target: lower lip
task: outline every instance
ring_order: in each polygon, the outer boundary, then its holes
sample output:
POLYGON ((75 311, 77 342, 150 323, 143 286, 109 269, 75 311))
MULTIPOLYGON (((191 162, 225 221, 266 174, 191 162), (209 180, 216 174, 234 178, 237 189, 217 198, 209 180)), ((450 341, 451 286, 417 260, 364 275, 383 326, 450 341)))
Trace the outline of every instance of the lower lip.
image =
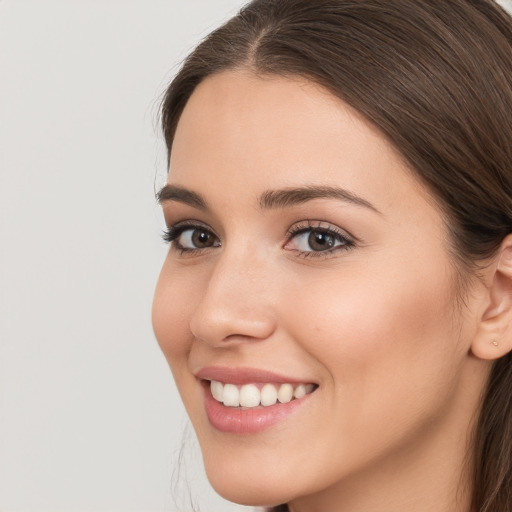
POLYGON ((295 399, 287 403, 277 403, 271 406, 260 406, 252 408, 243 409, 225 406, 221 403, 214 399, 210 391, 209 383, 205 383, 205 399, 206 411, 210 424, 217 430, 228 433, 241 434, 252 434, 260 432, 269 428, 286 419, 309 400, 311 393, 299 399, 295 399))

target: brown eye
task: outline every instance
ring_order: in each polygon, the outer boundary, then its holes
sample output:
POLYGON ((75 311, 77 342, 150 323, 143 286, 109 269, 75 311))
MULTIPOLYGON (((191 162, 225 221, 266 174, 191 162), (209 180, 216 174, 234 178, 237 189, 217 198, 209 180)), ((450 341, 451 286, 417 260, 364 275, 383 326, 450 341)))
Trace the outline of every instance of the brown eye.
POLYGON ((185 251, 190 250, 205 249, 220 246, 220 242, 217 236, 207 229, 202 227, 184 227, 180 233, 175 235, 173 238, 176 248, 185 251))
POLYGON ((215 236, 211 233, 205 230, 197 229, 191 230, 192 232, 191 240, 193 245, 197 248, 201 248, 210 247, 214 245, 215 240, 215 236))
POLYGON ((310 248, 314 251, 323 251, 328 250, 334 247, 336 243, 335 237, 331 235, 326 232, 320 231, 310 231, 308 238, 308 244, 310 248))
POLYGON ((287 250, 295 250, 303 256, 318 256, 332 254, 341 249, 348 249, 354 246, 353 240, 343 233, 338 228, 330 227, 314 226, 310 225, 306 227, 298 226, 289 232, 290 237, 284 248, 287 250))

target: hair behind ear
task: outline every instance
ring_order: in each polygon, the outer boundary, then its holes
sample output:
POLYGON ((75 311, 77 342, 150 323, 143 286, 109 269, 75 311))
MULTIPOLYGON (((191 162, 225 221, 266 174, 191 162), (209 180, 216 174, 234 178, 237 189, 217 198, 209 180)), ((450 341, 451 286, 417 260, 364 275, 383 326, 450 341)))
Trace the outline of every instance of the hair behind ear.
POLYGON ((512 354, 510 352, 494 363, 475 434, 475 464, 473 500, 473 507, 476 512, 503 512, 509 510, 512 488, 512 354))
POLYGON ((512 235, 508 235, 502 242, 489 270, 489 283, 488 304, 483 314, 471 349, 474 355, 483 359, 494 360, 478 421, 475 429, 474 460, 473 511, 478 512, 498 512, 510 510, 512 495, 512 235))

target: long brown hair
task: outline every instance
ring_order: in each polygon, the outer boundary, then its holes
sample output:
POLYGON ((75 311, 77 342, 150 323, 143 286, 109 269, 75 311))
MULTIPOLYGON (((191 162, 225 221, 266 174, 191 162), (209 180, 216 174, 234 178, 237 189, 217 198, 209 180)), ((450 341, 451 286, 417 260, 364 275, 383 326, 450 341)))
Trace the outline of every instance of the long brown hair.
MULTIPOLYGON (((501 8, 489 0, 254 0, 224 25, 209 35, 188 57, 167 91, 162 104, 162 125, 169 155, 180 116, 195 87, 207 76, 229 69, 250 67, 255 73, 305 77, 319 84, 360 112, 382 132, 401 153, 436 198, 449 230, 452 253, 461 277, 476 271, 479 263, 494 254, 507 234, 512 233, 512 21, 501 8)), ((474 450, 470 455, 473 478, 473 508, 475 512, 512 512, 512 357, 509 353, 494 364, 474 436, 474 450)))

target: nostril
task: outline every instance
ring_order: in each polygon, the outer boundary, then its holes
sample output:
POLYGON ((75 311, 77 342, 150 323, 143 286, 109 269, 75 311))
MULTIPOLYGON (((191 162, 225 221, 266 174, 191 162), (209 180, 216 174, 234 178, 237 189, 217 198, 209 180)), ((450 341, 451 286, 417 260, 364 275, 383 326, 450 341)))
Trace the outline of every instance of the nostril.
POLYGON ((258 341, 261 339, 258 337, 252 336, 244 334, 231 334, 227 336, 226 336, 223 341, 227 343, 232 342, 247 342, 258 341))

